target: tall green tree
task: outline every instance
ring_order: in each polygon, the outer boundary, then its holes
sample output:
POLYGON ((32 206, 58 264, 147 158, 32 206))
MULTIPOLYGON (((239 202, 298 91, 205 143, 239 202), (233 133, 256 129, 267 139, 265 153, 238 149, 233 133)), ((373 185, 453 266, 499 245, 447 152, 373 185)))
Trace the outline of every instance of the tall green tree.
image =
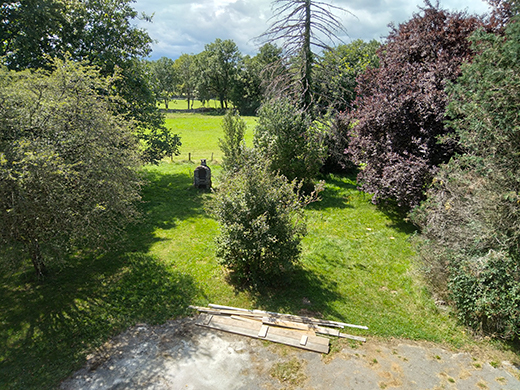
POLYGON ((238 71, 231 93, 231 101, 234 107, 239 110, 242 115, 256 115, 258 109, 267 95, 267 91, 274 78, 279 77, 283 72, 283 61, 281 53, 281 49, 271 44, 265 44, 260 48, 259 53, 252 57, 248 56, 244 56, 238 71))
POLYGON ((198 65, 199 78, 201 79, 201 88, 204 88, 208 93, 213 95, 219 99, 221 108, 227 108, 231 93, 242 58, 241 54, 236 44, 231 40, 222 40, 217 38, 214 42, 206 45, 204 52, 200 53, 198 65))
POLYGON ((174 66, 177 76, 177 81, 176 90, 186 98, 187 102, 188 110, 193 104, 193 100, 195 96, 196 84, 196 69, 195 56, 187 54, 183 54, 174 62, 174 66))
POLYGON ((381 47, 381 43, 375 40, 368 42, 359 39, 347 44, 342 44, 324 51, 323 55, 315 65, 314 74, 314 89, 316 93, 319 107, 323 107, 333 111, 338 112, 349 110, 356 96, 355 90, 357 85, 357 77, 364 73, 367 69, 379 67, 379 58, 376 51, 381 47))
POLYGON ((163 124, 163 119, 156 106, 156 100, 140 60, 150 54, 152 40, 145 30, 135 27, 133 20, 140 18, 151 20, 145 15, 139 15, 131 6, 132 0, 29 0, 25 1, 6 1, 0 8, 3 21, 0 25, 0 54, 3 64, 9 68, 18 70, 40 68, 45 69, 52 66, 52 58, 64 58, 68 56, 75 61, 86 61, 100 68, 102 76, 118 76, 109 93, 114 91, 121 99, 115 109, 137 124, 145 149, 144 155, 151 163, 159 160, 167 152, 161 148, 169 136, 168 131, 163 124))
POLYGON ((167 109, 169 108, 169 103, 175 93, 175 90, 178 83, 178 78, 176 70, 174 66, 174 61, 166 57, 162 57, 155 61, 149 61, 147 65, 149 66, 152 86, 153 91, 157 100, 162 101, 167 109))
POLYGON ((269 161, 269 165, 273 172, 279 172, 291 181, 295 179, 303 181, 306 189, 311 189, 312 181, 316 178, 323 163, 325 155, 325 149, 318 129, 314 126, 310 115, 301 111, 287 97, 275 100, 266 102, 259 110, 259 117, 254 136, 254 147, 265 159, 269 161))
POLYGON ((22 245, 32 262, 38 276, 44 275, 48 263, 82 244, 92 248, 106 245, 114 234, 121 233, 126 223, 136 216, 135 202, 139 200, 141 180, 137 170, 139 165, 137 140, 129 122, 114 111, 112 99, 102 92, 110 88, 108 80, 101 77, 97 70, 74 61, 55 60, 50 71, 10 71, 0 68, 0 239, 4 245, 22 245))
POLYGON ((506 27, 505 36, 486 33, 481 30, 471 37, 477 55, 472 62, 463 65, 461 77, 449 88, 451 100, 448 111, 455 133, 450 142, 457 142, 464 153, 453 158, 440 169, 428 194, 428 199, 414 215, 415 222, 421 226, 425 243, 420 253, 435 289, 456 304, 460 318, 475 329, 509 339, 520 339, 520 115, 520 8, 517 2, 511 2, 513 15, 506 27))

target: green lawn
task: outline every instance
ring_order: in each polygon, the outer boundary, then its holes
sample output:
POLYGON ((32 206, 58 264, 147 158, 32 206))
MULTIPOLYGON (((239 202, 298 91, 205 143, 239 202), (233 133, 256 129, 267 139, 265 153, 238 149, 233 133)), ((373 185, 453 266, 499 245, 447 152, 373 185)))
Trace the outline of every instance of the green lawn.
MULTIPOLYGON (((187 113, 166 114, 166 126, 181 137, 182 145, 180 149, 181 154, 178 156, 174 156, 173 161, 189 161, 190 157, 192 162, 200 163, 200 159, 207 159, 208 163, 212 160, 220 162, 222 154, 218 146, 218 139, 223 138, 222 123, 223 116, 217 115, 199 114, 187 113)), ((247 146, 252 146, 253 132, 257 119, 256 117, 243 117, 247 125, 245 139, 247 146)))
MULTIPOLYGON (((169 102, 169 109, 176 110, 186 110, 190 109, 209 108, 213 108, 220 109, 220 103, 218 100, 212 99, 204 105, 198 100, 193 101, 192 107, 188 108, 187 100, 183 99, 174 99, 169 102)), ((164 102, 159 102, 158 105, 159 108, 164 109, 165 107, 164 102)))
MULTIPOLYGON (((55 268, 43 282, 35 280, 29 261, 20 269, 0 273, 0 389, 54 389, 60 381, 84 364, 86 355, 112 336, 139 322, 154 324, 191 313, 187 306, 214 303, 283 312, 312 314, 326 318, 369 326, 369 330, 358 333, 369 337, 400 337, 449 343, 456 347, 472 342, 447 312, 438 311, 426 291, 412 260, 414 255, 410 242, 414 229, 393 213, 379 210, 370 203, 370 197, 357 191, 354 176, 327 175, 322 201, 310 205, 306 211, 309 233, 304 240, 301 266, 288 277, 286 285, 256 293, 236 289, 226 281, 226 273, 215 257, 214 238, 218 231, 217 223, 208 216, 204 208, 205 200, 213 195, 192 188, 194 163, 165 161, 158 165, 144 168, 149 183, 143 190, 143 221, 128 228, 128 236, 116 250, 101 256, 85 255, 70 259, 70 267, 55 268)), ((219 117, 187 116, 169 117, 169 125, 185 127, 184 143, 192 146, 197 157, 212 151, 217 161, 216 137, 220 134, 219 117)), ((217 186, 220 169, 215 162, 211 167, 217 186)))

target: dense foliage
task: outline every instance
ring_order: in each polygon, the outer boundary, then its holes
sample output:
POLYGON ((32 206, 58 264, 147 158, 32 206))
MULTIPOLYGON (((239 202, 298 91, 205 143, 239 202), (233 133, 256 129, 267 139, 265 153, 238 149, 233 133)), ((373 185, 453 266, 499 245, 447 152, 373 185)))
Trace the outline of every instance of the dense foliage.
POLYGON ((244 162, 244 158, 246 150, 244 139, 246 124, 240 116, 236 112, 228 111, 224 117, 222 125, 224 134, 224 138, 219 140, 219 147, 223 153, 223 157, 222 166, 226 174, 230 174, 231 175, 240 170, 244 162))
POLYGON ((356 96, 355 90, 357 85, 356 78, 370 68, 377 68, 379 65, 379 58, 377 52, 381 45, 378 41, 374 40, 367 42, 359 39, 347 44, 342 44, 324 51, 323 55, 315 66, 314 73, 314 89, 318 106, 338 112, 349 110, 356 96))
POLYGON ((38 275, 45 274, 44 256, 48 261, 60 256, 81 243, 97 246, 106 244, 109 237, 123 230, 124 224, 137 214, 133 203, 139 199, 140 181, 138 173, 137 142, 127 121, 114 113, 111 99, 99 92, 110 88, 94 69, 73 62, 56 60, 53 71, 17 72, 0 69, 0 240, 6 245, 22 244, 31 258, 38 275))
POLYGON ((312 181, 318 174, 325 156, 325 150, 318 130, 313 124, 309 115, 298 110, 290 100, 282 98, 264 104, 259 111, 258 125, 255 129, 254 142, 255 149, 265 158, 270 160, 271 170, 282 174, 290 180, 296 179, 303 180, 306 186, 310 186, 312 181))
POLYGON ((419 204, 440 163, 448 161, 455 151, 455 145, 448 143, 438 144, 438 137, 453 131, 443 121, 448 98, 444 90, 447 82, 456 80, 460 73, 460 66, 463 61, 469 59, 473 54, 467 38, 482 23, 479 18, 459 12, 449 12, 427 3, 427 7, 407 22, 393 28, 388 37, 386 45, 379 50, 380 67, 369 70, 358 79, 356 110, 342 119, 347 123, 342 127, 348 130, 350 122, 354 125, 348 150, 353 160, 363 166, 358 178, 364 190, 373 194, 373 201, 378 202, 383 199, 394 199, 403 207, 409 209, 419 204))
POLYGON ((78 61, 85 61, 100 68, 102 76, 117 76, 108 93, 113 93, 119 96, 118 104, 113 107, 119 113, 137 124, 137 134, 141 138, 144 149, 143 155, 148 162, 156 162, 172 149, 172 145, 178 138, 171 135, 163 124, 163 119, 156 107, 156 99, 140 60, 151 52, 151 39, 147 32, 134 26, 132 20, 142 17, 130 6, 131 0, 112 0, 108 1, 90 0, 81 1, 41 0, 30 0, 26 1, 8 1, 0 5, 0 14, 2 18, 0 25, 0 54, 4 65, 13 70, 34 69, 47 69, 52 66, 52 58, 69 58, 78 61))
POLYGON ((243 165, 239 171, 227 176, 217 192, 210 209, 220 224, 220 233, 217 239, 217 255, 222 263, 230 270, 233 282, 254 286, 279 284, 282 275, 288 276, 290 271, 299 258, 301 249, 300 242, 306 231, 306 226, 303 220, 303 212, 304 202, 300 199, 295 182, 290 182, 284 176, 272 172, 262 157, 243 165))
POLYGON ((426 242, 421 252, 431 280, 438 291, 442 291, 456 303, 461 319, 476 329, 509 338, 518 338, 520 334, 520 118, 520 18, 518 14, 509 23, 504 36, 481 32, 471 37, 476 49, 480 54, 469 64, 464 65, 461 78, 450 87, 451 97, 449 112, 456 135, 464 154, 453 158, 448 164, 442 166, 428 195, 428 200, 415 215, 415 221, 421 225, 426 242))

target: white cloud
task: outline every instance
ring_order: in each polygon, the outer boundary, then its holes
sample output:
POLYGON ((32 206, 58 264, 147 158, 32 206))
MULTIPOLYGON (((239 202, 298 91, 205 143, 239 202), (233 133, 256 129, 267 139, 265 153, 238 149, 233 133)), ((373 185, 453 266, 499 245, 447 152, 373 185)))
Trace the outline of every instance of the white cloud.
MULTIPOLYGON (((149 15, 154 14, 153 23, 138 22, 138 26, 146 29, 156 42, 153 46, 152 59, 165 56, 175 59, 183 53, 198 53, 204 50, 204 45, 213 42, 216 38, 231 39, 236 43, 243 54, 255 54, 258 49, 253 40, 267 29, 269 19, 272 15, 271 0, 137 0, 133 5, 138 12, 143 11, 149 15)), ((341 37, 346 42, 357 39, 381 39, 389 33, 388 24, 392 22, 398 24, 410 19, 414 13, 419 11, 418 6, 424 6, 424 0, 330 0, 330 4, 345 8, 356 16, 345 14, 340 16, 348 33, 348 37, 341 37)), ((466 10, 471 13, 484 13, 488 9, 486 3, 473 0, 445 0, 441 2, 441 7, 454 10, 466 10)))

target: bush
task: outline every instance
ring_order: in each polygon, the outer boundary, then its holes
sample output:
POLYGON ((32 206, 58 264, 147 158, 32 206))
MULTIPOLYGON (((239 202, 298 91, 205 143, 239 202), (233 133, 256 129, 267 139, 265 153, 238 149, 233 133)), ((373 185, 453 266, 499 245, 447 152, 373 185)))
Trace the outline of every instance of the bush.
POLYGON ((246 126, 244 121, 237 112, 227 111, 227 112, 223 120, 222 126, 224 134, 224 138, 219 140, 219 147, 223 153, 223 159, 222 166, 226 172, 231 173, 237 171, 242 164, 245 147, 244 137, 246 126))
POLYGON ((426 242, 420 252, 438 288, 447 289, 449 296, 457 306, 460 318, 475 329, 510 339, 520 338, 520 118, 518 114, 520 103, 520 66, 518 60, 520 53, 520 16, 515 16, 507 27, 504 36, 488 34, 481 31, 473 35, 474 49, 479 53, 472 62, 463 66, 461 77, 449 89, 451 101, 448 110, 457 139, 465 154, 451 159, 449 163, 442 166, 428 195, 428 200, 415 212, 414 220, 422 229, 426 242))
POLYGON ((266 159, 270 160, 269 164, 272 171, 279 172, 290 180, 298 179, 303 180, 306 187, 310 186, 312 179, 316 178, 323 163, 325 155, 325 150, 318 131, 313 125, 310 117, 296 109, 294 105, 287 99, 279 99, 263 105, 259 112, 259 121, 255 130, 254 145, 258 152, 266 159))
POLYGON ((285 278, 298 260, 300 253, 300 242, 306 232, 306 226, 303 220, 303 207, 315 198, 311 196, 303 199, 299 197, 299 187, 295 181, 291 182, 281 175, 272 173, 264 159, 245 166, 233 175, 227 175, 216 195, 209 205, 209 210, 216 218, 220 224, 220 233, 216 240, 217 254, 221 261, 232 273, 233 280, 238 283, 246 283, 252 286, 266 285, 278 283, 283 275, 285 278))

